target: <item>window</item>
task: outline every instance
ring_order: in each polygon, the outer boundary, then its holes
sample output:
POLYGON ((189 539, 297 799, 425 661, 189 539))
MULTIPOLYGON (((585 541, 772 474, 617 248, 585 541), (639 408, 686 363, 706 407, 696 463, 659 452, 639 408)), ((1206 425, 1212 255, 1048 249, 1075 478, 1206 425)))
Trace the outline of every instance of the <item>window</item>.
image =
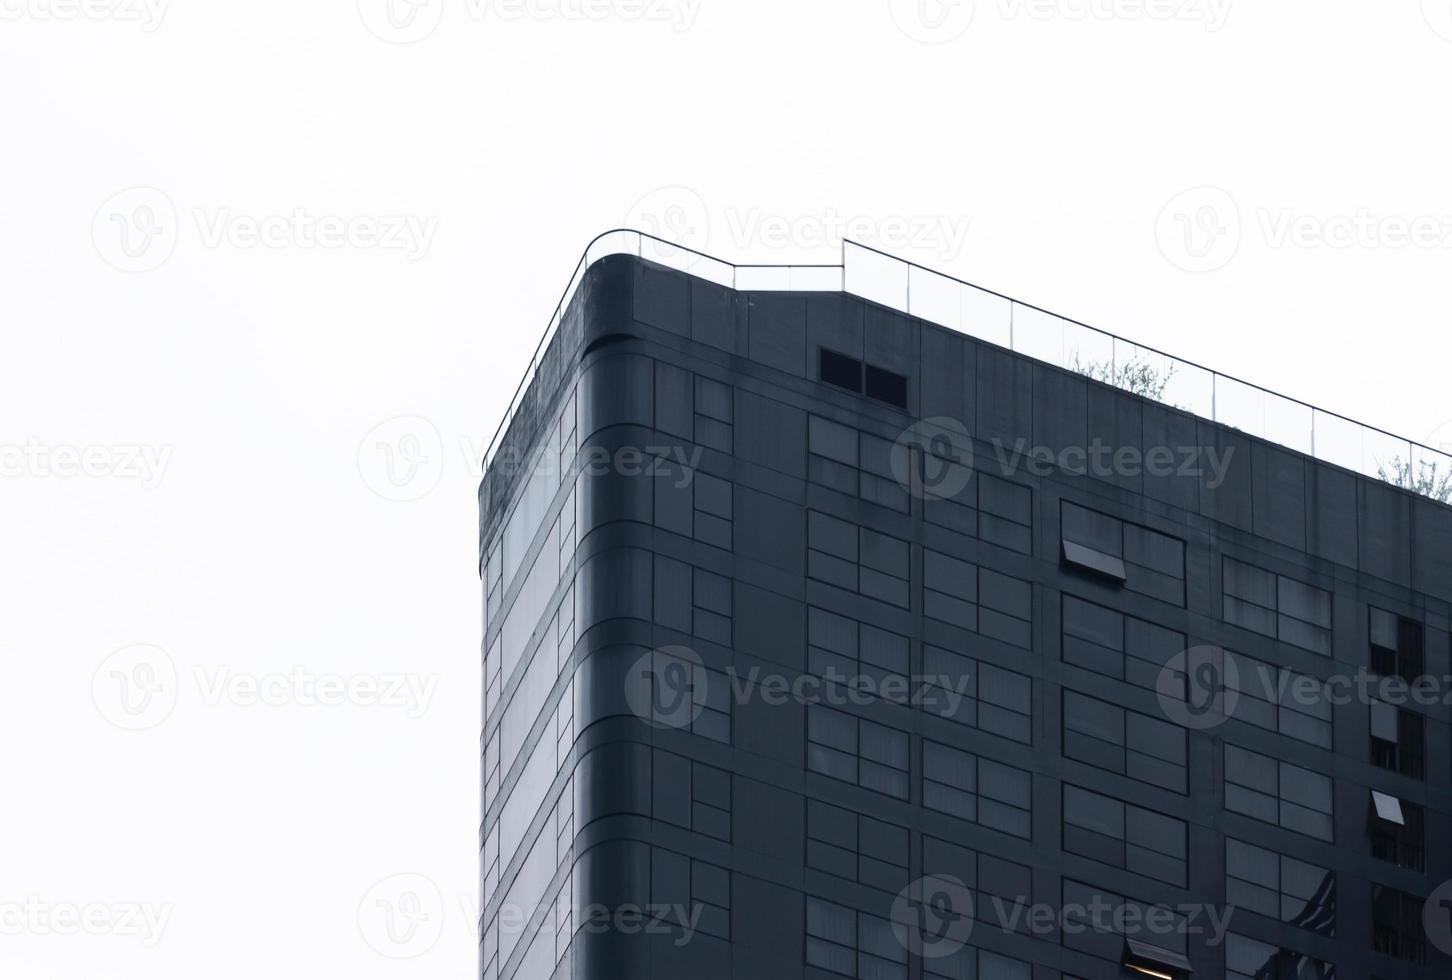
POLYGON ((1291 578, 1225 557, 1223 563, 1223 608, 1225 620, 1231 624, 1325 656, 1331 656, 1331 593, 1291 578))
POLYGON ((922 708, 927 712, 1025 744, 1031 744, 1032 700, 1032 681, 1029 677, 925 643, 923 650, 925 680, 921 695, 922 708))
POLYGON ((952 980, 968 977, 980 980, 1033 980, 1032 964, 1027 962, 968 946, 964 946, 952 955, 923 960, 924 976, 948 978, 952 980))
POLYGON ((658 527, 727 550, 731 550, 733 537, 733 486, 731 482, 682 465, 679 461, 665 458, 648 457, 653 474, 654 522, 658 527))
POLYGON ((1378 791, 1372 791, 1369 825, 1373 857, 1409 870, 1420 872, 1424 870, 1424 812, 1421 806, 1378 791))
POLYGON ((1226 809, 1328 842, 1333 841, 1333 825, 1332 780, 1327 776, 1228 744, 1224 748, 1226 809))
POLYGON ((946 438, 941 447, 931 443, 917 460, 923 469, 920 477, 924 491, 924 517, 929 522, 1023 554, 1032 552, 1032 489, 981 471, 973 471, 971 458, 964 461, 951 457, 956 448, 946 438), (949 495, 950 487, 958 492, 949 495))
POLYGON ((808 511, 808 577, 904 608, 909 608, 909 546, 907 542, 815 511, 808 511))
POLYGON ((907 733, 870 722, 818 704, 809 704, 807 710, 807 768, 812 771, 900 799, 909 798, 909 739, 907 733))
POLYGON ((1386 703, 1372 701, 1370 708, 1370 736, 1371 758, 1374 765, 1419 780, 1424 778, 1424 720, 1421 715, 1386 703))
POLYGON ((1293 978, 1297 980, 1335 980, 1336 974, 1334 965, 1317 960, 1308 955, 1266 944, 1231 932, 1226 937, 1226 952, 1227 980, 1267 980, 1271 978, 1293 978))
POLYGON ((733 444, 733 389, 728 385, 697 375, 695 379, 694 422, 694 439, 701 445, 726 453, 731 453, 733 444))
POLYGON ((894 894, 902 890, 909 883, 909 837, 907 829, 816 800, 808 798, 806 817, 806 862, 809 867, 894 894))
POLYGON ((1031 778, 1028 772, 931 741, 923 740, 923 805, 928 808, 1026 839, 1031 836, 1031 778))
POLYGON ((908 379, 904 376, 873 365, 866 365, 865 378, 865 391, 868 397, 898 408, 906 409, 908 398, 908 379))
POLYGON ((692 661, 689 651, 679 648, 659 648, 651 652, 652 662, 648 672, 641 670, 632 677, 633 681, 649 685, 648 704, 652 715, 651 722, 658 727, 688 731, 695 735, 726 744, 731 744, 731 696, 730 681, 724 673, 692 661))
POLYGON ((1425 900, 1382 885, 1372 884, 1373 945, 1376 951, 1410 963, 1423 964, 1425 955, 1422 925, 1422 913, 1425 900))
POLYGON ((1226 895, 1229 904, 1326 936, 1335 936, 1336 896, 1336 877, 1334 872, 1241 841, 1226 838, 1226 895))
POLYGON ((809 416, 808 441, 808 477, 813 482, 904 513, 910 510, 908 493, 898 481, 892 469, 892 453, 901 451, 893 443, 821 417, 809 416))
POLYGON ((1180 606, 1185 605, 1185 545, 1180 539, 1065 501, 1061 501, 1061 558, 1066 565, 1135 592, 1180 606))
POLYGON ((908 955, 906 946, 896 939, 891 923, 887 920, 809 895, 806 899, 806 942, 805 953, 807 965, 861 980, 906 980, 908 955))
POLYGON ((1156 692, 1160 674, 1171 657, 1187 649, 1186 635, 1065 594, 1062 599, 1062 655, 1065 662, 1156 692))
POLYGON ((883 686, 890 680, 905 698, 911 693, 908 683, 909 663, 909 641, 907 637, 813 606, 808 606, 808 671, 856 689, 892 693, 892 686, 883 686))
POLYGON ((651 911, 654 923, 662 923, 673 930, 696 928, 705 934, 730 940, 731 887, 730 872, 723 868, 660 847, 651 847, 651 911), (685 921, 694 916, 696 922, 685 921))
POLYGON ((675 754, 653 750, 652 816, 656 819, 725 841, 731 840, 731 778, 728 772, 675 754))
MULTIPOLYGON (((1064 919, 1071 926, 1063 931, 1062 943, 1065 947, 1120 964, 1125 958, 1127 939, 1148 940, 1160 957, 1167 953, 1186 956, 1189 924, 1183 915, 1168 906, 1137 901, 1101 888, 1065 878, 1062 887, 1064 919), (1141 930, 1137 935, 1127 936, 1119 930, 1120 923, 1157 923, 1153 930, 1141 930)), ((1102 969, 1101 976, 1118 975, 1102 969)))
POLYGON ((1187 743, 1185 730, 1163 720, 1124 709, 1116 705, 1079 694, 1066 688, 1063 692, 1062 732, 1065 757, 1182 794, 1187 792, 1187 743))
POLYGON ((1183 821, 1069 784, 1063 784, 1063 846, 1065 851, 1182 887, 1186 886, 1187 830, 1183 821))
POLYGON ((922 841, 922 867, 924 876, 960 883, 973 894, 973 912, 980 926, 991 925, 1007 933, 1026 930, 1026 925, 1015 909, 1032 903, 1032 871, 1029 867, 1000 858, 990 853, 979 853, 961 845, 924 834, 922 841))
POLYGON ((904 376, 873 365, 865 365, 861 360, 827 348, 819 348, 819 378, 822 382, 859 394, 864 393, 870 398, 901 409, 906 409, 908 398, 908 378, 904 376))
POLYGON ((1026 649, 1032 649, 1032 589, 1029 583, 929 549, 924 549, 924 616, 1026 649))
POLYGON ((826 348, 819 348, 819 378, 822 382, 860 394, 863 390, 862 361, 826 348))
POLYGON ((1272 666, 1241 654, 1227 654, 1234 660, 1239 680, 1239 696, 1231 716, 1236 719, 1328 749, 1332 747, 1332 707, 1323 682, 1286 669, 1272 666))
POLYGON ((1398 677, 1410 684, 1423 675, 1424 639, 1422 624, 1373 607, 1369 611, 1369 626, 1370 664, 1372 671, 1383 677, 1398 677))
POLYGON ((654 558, 654 582, 653 613, 655 622, 682 633, 691 634, 721 646, 730 646, 732 641, 733 584, 731 579, 658 554, 654 558))

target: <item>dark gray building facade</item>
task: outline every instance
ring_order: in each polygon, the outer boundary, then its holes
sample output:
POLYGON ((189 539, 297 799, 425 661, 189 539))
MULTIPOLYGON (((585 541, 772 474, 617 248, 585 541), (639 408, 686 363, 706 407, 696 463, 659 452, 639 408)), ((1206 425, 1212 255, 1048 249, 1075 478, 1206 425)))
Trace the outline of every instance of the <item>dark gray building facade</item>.
POLYGON ((480 486, 480 571, 485 602, 481 961, 483 979, 777 980, 1106 980, 1123 977, 1424 979, 1452 976, 1452 921, 1435 892, 1452 874, 1452 759, 1445 677, 1452 672, 1452 508, 1130 392, 841 292, 741 291, 634 256, 612 255, 586 267, 480 486))

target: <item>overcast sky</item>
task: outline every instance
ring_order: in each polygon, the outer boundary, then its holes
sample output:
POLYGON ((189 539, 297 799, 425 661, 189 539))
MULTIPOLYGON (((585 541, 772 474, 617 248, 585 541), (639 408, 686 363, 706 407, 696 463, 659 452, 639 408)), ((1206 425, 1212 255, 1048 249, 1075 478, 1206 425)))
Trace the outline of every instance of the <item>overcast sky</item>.
POLYGON ((1425 442, 1452 443, 1447 387, 1452 216, 1446 93, 1452 90, 1452 2, 1322 0, 981 0, 976 4, 738 0, 468 0, 214 3, 207 0, 0 0, 0 278, 0 543, 0 737, 6 746, 0 828, 0 975, 32 977, 466 977, 474 968, 479 680, 475 467, 581 250, 596 232, 626 223, 661 232, 736 262, 835 262, 844 231, 930 266, 1425 442), (422 901, 409 939, 387 934, 377 912, 408 893, 422 901))

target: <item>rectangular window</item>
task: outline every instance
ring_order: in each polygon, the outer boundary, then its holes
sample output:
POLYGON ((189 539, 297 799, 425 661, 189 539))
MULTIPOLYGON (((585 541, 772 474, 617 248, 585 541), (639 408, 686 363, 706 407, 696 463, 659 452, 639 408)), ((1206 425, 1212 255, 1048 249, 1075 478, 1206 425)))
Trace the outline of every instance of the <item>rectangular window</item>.
POLYGON ((1413 683, 1423 674, 1424 638, 1422 624, 1373 607, 1369 611, 1370 668, 1381 677, 1398 677, 1407 683, 1413 683))
POLYGON ((1032 744, 1032 681, 1029 677, 925 643, 923 649, 925 679, 921 698, 923 710, 978 729, 1025 744, 1032 744))
POLYGON ((819 348, 819 378, 822 382, 857 393, 863 392, 862 361, 826 348, 819 348))
POLYGON ((733 451, 733 390, 731 386, 698 375, 695 379, 694 421, 694 435, 696 442, 703 446, 728 454, 733 451))
POLYGON ((1064 662, 1088 669, 1151 691, 1157 691, 1161 672, 1173 656, 1188 649, 1185 635, 1064 593, 1062 600, 1062 654, 1064 662))
POLYGON ((1226 838, 1226 892, 1228 904, 1326 936, 1335 936, 1336 898, 1336 877, 1334 872, 1251 844, 1226 838))
POLYGON ((1333 842, 1333 796, 1331 779, 1324 775, 1228 744, 1224 748, 1226 809, 1328 842, 1333 842))
POLYGON ((1331 593, 1306 583, 1241 562, 1227 556, 1223 560, 1223 618, 1232 625, 1326 656, 1331 656, 1331 593))
POLYGON ((807 710, 807 768, 812 771, 900 799, 909 799, 909 738, 907 733, 858 718, 853 715, 816 704, 809 704, 807 710))
MULTIPOLYGON (((1062 942, 1065 947, 1119 964, 1123 959, 1128 939, 1141 938, 1143 934, 1127 936, 1119 930, 1120 924, 1153 921, 1160 925, 1151 938, 1155 952, 1162 958, 1167 953, 1184 957, 1187 951, 1189 924, 1184 916, 1168 906, 1137 901, 1101 888, 1065 878, 1062 884, 1064 918, 1070 927, 1064 929, 1062 942)), ((1105 970, 1099 976, 1121 975, 1105 970)))
POLYGON ((731 840, 731 777, 727 771, 671 753, 653 750, 652 816, 656 819, 725 841, 731 840))
POLYGON ((731 885, 730 872, 724 868, 658 847, 651 847, 651 904, 652 924, 662 925, 674 932, 696 929, 703 933, 725 940, 730 940, 731 885))
POLYGON ((1373 701, 1370 706, 1370 736, 1371 758, 1374 765, 1419 780, 1424 779, 1424 719, 1420 714, 1386 703, 1373 701))
POLYGON ((923 806, 1025 839, 1031 837, 1031 777, 1028 772, 931 741, 923 740, 923 806))
POLYGON ((1373 884, 1372 897, 1373 945, 1377 952, 1414 964, 1423 964, 1425 957, 1422 917, 1425 900, 1382 885, 1373 884))
POLYGON ((865 373, 865 393, 870 398, 901 409, 906 409, 908 400, 908 380, 905 376, 868 364, 865 373))
POLYGON ((1228 655, 1235 665, 1239 694, 1231 714, 1236 719, 1328 749, 1332 748, 1332 708, 1324 682, 1283 668, 1273 666, 1238 653, 1228 655))
POLYGON ((1181 606, 1185 605, 1185 545, 1181 539, 1066 501, 1061 501, 1061 558, 1067 566, 1122 586, 1127 590, 1181 606))
POLYGON ((912 693, 908 686, 909 662, 909 641, 907 637, 813 606, 808 606, 808 670, 821 677, 852 688, 877 693, 898 694, 900 703, 912 693))
POLYGON ((1025 649, 1032 649, 1032 588, 1030 583, 930 549, 924 549, 924 616, 1025 649))
POLYGON ((903 513, 910 512, 908 493, 895 476, 892 465, 892 453, 907 451, 893 443, 821 417, 809 416, 808 443, 808 477, 813 482, 903 513))
POLYGON ((816 800, 808 798, 806 817, 806 866, 893 894, 902 890, 909 882, 909 835, 907 829, 816 800))
POLYGON ((1274 978, 1293 978, 1297 980, 1335 980, 1336 972, 1334 965, 1317 960, 1305 954, 1280 948, 1239 935, 1231 933, 1225 937, 1227 980, 1270 980, 1274 978))
POLYGON ((907 542, 816 511, 808 511, 808 577, 903 608, 909 608, 909 546, 907 542))
POLYGON ((1183 821, 1069 784, 1063 784, 1063 847, 1068 852, 1182 887, 1186 886, 1187 830, 1183 821))
POLYGON ((1181 794, 1187 793, 1187 740, 1185 730, 1160 719, 1130 711, 1113 704, 1085 696, 1066 688, 1063 692, 1062 730, 1063 756, 1181 794))
POLYGON ((1373 857, 1409 870, 1420 872, 1424 870, 1424 812, 1421 806, 1378 791, 1372 791, 1369 825, 1373 857))
POLYGON ((808 895, 806 899, 806 933, 805 956, 807 965, 859 980, 907 980, 907 946, 897 940, 889 920, 808 895))
MULTIPOLYGON (((978 917, 979 927, 991 925, 1009 934, 1026 926, 1014 912, 1032 903, 1032 870, 1027 866, 1006 860, 990 853, 980 853, 956 843, 925 835, 922 839, 922 869, 925 877, 946 883, 957 881, 972 894, 972 914, 978 917)), ((925 884, 923 899, 928 902, 933 896, 925 884)))

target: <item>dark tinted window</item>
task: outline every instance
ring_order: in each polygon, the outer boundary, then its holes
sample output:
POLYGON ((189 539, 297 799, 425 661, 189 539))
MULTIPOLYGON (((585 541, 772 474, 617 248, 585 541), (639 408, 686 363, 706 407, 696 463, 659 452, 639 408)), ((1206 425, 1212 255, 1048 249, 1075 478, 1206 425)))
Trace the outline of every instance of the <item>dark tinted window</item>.
POLYGON ((900 408, 907 408, 907 387, 908 381, 906 377, 868 364, 866 368, 866 394, 872 398, 900 408))
POLYGON ((858 360, 822 347, 819 351, 819 379, 826 383, 859 393, 863 390, 862 373, 862 363, 858 360))

